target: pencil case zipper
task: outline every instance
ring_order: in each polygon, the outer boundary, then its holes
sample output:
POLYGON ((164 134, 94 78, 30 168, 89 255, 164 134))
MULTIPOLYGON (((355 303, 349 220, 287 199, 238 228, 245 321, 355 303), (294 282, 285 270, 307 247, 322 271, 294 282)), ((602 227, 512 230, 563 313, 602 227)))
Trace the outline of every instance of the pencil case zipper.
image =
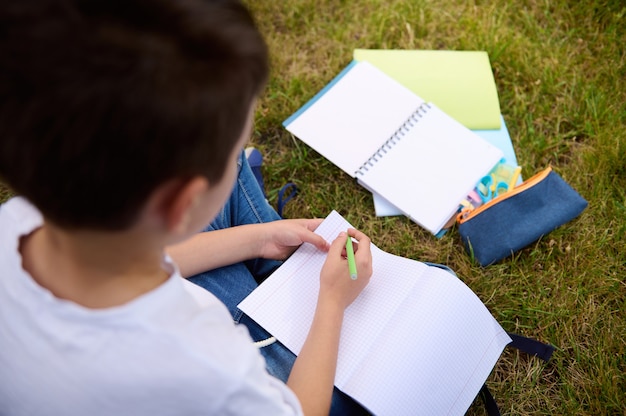
POLYGON ((496 204, 514 196, 534 186, 546 178, 552 170, 550 166, 542 171, 538 173, 510 191, 503 194, 482 205, 477 208, 464 208, 457 216, 457 223, 461 224, 475 217, 496 204))

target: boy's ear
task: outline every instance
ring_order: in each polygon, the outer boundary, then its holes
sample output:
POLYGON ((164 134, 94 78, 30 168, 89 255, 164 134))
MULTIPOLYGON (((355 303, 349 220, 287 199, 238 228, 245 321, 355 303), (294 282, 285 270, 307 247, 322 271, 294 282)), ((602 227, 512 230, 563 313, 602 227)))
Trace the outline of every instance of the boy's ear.
POLYGON ((169 182, 160 187, 153 196, 153 206, 162 223, 168 231, 178 234, 186 233, 195 207, 200 203, 202 195, 204 195, 209 188, 209 184, 207 179, 201 176, 196 176, 188 179, 169 182))

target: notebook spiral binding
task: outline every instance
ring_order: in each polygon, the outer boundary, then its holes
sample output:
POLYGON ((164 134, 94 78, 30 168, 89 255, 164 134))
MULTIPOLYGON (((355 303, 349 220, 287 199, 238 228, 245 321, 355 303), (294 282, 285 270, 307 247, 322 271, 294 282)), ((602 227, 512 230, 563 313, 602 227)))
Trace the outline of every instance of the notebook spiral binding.
POLYGON ((429 103, 423 102, 398 129, 392 134, 390 138, 386 140, 380 148, 376 150, 372 156, 359 167, 355 174, 363 176, 367 172, 394 146, 418 123, 421 118, 423 118, 431 107, 429 103))

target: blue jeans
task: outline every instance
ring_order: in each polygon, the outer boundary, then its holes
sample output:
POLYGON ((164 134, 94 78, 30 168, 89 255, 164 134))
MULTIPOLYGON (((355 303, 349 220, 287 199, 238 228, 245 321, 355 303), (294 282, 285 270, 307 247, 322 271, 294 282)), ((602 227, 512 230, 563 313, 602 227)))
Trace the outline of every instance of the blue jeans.
MULTIPOLYGON (((225 304, 236 322, 247 327, 253 340, 258 341, 268 339, 271 335, 236 307, 257 285, 282 263, 278 261, 263 259, 257 259, 223 267, 198 274, 188 279, 194 283, 210 291, 225 304)), ((269 222, 279 220, 279 216, 266 200, 252 172, 243 151, 238 164, 239 170, 237 180, 230 198, 215 220, 203 231, 207 232, 245 224, 269 222)), ((265 359, 268 372, 286 383, 296 356, 278 341, 259 350, 265 359)), ((349 397, 335 388, 333 395, 330 415, 366 415, 370 414, 349 397)))

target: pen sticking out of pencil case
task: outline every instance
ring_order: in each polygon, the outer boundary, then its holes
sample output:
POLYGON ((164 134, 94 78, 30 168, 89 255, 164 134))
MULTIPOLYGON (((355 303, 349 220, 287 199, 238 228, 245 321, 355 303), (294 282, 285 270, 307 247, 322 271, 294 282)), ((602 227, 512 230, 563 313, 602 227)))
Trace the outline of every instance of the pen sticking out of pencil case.
POLYGON ((548 167, 515 188, 474 209, 470 207, 462 210, 457 216, 458 230, 467 251, 483 266, 495 263, 536 241, 553 230, 577 217, 587 207, 587 201, 583 198, 555 172, 548 167))

